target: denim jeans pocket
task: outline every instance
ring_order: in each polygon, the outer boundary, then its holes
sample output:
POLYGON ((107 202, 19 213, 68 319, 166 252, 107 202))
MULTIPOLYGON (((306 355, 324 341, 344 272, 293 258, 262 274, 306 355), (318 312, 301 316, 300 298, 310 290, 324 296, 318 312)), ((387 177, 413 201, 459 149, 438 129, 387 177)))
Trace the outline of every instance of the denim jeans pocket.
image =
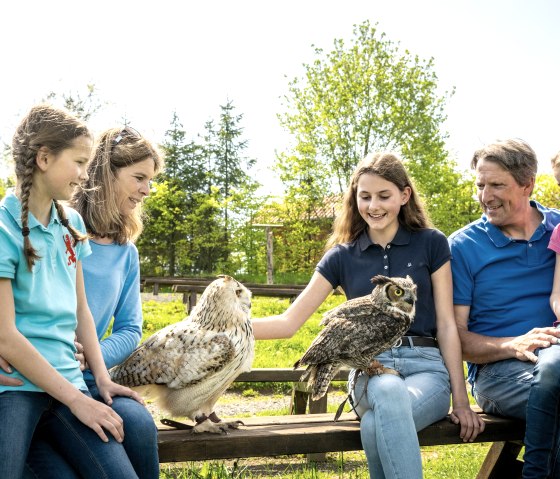
POLYGON ((414 349, 419 356, 425 359, 436 361, 442 361, 442 357, 439 348, 433 347, 415 347, 414 349))

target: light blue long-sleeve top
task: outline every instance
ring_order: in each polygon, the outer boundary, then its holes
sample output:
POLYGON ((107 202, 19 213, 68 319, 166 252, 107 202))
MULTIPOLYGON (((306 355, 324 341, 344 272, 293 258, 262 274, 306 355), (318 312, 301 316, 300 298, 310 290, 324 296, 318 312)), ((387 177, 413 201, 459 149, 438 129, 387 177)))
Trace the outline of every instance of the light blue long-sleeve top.
MULTIPOLYGON (((128 243, 121 245, 115 243, 109 244, 103 244, 90 240, 92 254, 83 261, 84 280, 87 300, 94 319, 103 357, 108 369, 120 363, 129 356, 139 343, 142 335, 142 314, 140 292, 140 276, 138 252, 134 244, 128 243), (114 320, 111 334, 102 340, 110 325, 113 318, 114 320)), ((87 370, 84 374, 85 380, 92 380, 93 376, 87 370)))

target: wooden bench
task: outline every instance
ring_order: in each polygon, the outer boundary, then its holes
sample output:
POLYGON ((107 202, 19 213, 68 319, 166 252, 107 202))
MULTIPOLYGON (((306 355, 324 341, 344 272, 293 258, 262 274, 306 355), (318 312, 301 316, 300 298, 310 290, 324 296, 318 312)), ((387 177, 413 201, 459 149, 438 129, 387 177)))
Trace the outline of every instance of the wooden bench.
MULTIPOLYGON (((188 431, 159 427, 159 462, 176 462, 319 453, 362 450, 359 422, 353 413, 344 413, 338 422, 333 421, 334 413, 321 412, 317 414, 301 414, 281 416, 242 418, 244 425, 226 435, 206 434, 192 434, 188 431)), ((508 419, 487 415, 478 411, 487 426, 484 433, 478 436, 475 442, 489 442, 493 443, 476 478, 511 479, 521 477, 522 462, 516 459, 522 447, 525 426, 522 421, 508 419)), ((459 436, 459 427, 446 418, 418 432, 420 446, 463 444, 459 436)), ((274 382, 297 381, 302 372, 286 369, 257 369, 241 375, 236 382, 274 382)), ((336 380, 344 380, 348 371, 343 371, 337 376, 336 380)))

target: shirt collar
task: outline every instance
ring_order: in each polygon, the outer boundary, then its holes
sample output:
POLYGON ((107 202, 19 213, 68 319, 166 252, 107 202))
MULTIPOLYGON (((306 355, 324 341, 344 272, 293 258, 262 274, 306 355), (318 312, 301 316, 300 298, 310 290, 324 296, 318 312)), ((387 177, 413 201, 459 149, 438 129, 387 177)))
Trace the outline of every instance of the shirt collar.
MULTIPOLYGON (((399 227, 395 236, 389 244, 394 245, 405 245, 409 244, 411 236, 411 231, 399 224, 399 227)), ((375 244, 371 240, 368 234, 367 227, 360 235, 357 239, 358 246, 359 246, 361 251, 365 251, 369 247, 375 244)))
MULTIPOLYGON (((21 202, 14 193, 13 190, 9 190, 2 200, 1 204, 17 223, 20 228, 23 228, 21 217, 21 202)), ((51 206, 51 210, 49 224, 56 222, 60 223, 60 219, 56 210, 56 208, 53 201, 51 206)), ((40 222, 35 218, 30 211, 28 219, 28 226, 30 229, 38 226, 42 226, 40 222)))
MULTIPOLYGON (((530 241, 536 241, 540 239, 548 232, 553 230, 555 225, 554 226, 553 219, 549 216, 550 209, 543 206, 536 201, 530 199, 530 206, 536 208, 541 214, 543 218, 541 222, 533 234, 530 241)), ((504 235, 501 229, 489 222, 487 216, 483 214, 482 219, 484 227, 489 237, 496 247, 504 247, 516 240, 514 240, 504 235)))

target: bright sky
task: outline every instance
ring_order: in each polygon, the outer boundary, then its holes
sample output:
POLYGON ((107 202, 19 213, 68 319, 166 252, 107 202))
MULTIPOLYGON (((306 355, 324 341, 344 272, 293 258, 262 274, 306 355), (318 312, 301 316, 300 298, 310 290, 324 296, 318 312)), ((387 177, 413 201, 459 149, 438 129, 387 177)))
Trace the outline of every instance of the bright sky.
POLYGON ((259 160, 259 180, 274 183, 274 175, 266 170, 275 158, 275 150, 284 150, 289 139, 278 123, 276 115, 282 111, 281 97, 287 93, 288 79, 304 74, 302 64, 313 61, 313 44, 329 52, 335 38, 351 39, 353 26, 368 19, 392 40, 423 58, 434 57, 441 90, 457 89, 447 107, 448 148, 465 169, 474 150, 495 138, 521 137, 536 150, 542 171, 549 171, 549 158, 560 149, 559 119, 560 107, 560 3, 556 0, 289 0, 215 0, 191 1, 98 0, 91 2, 71 0, 24 0, 0 2, 0 51, 2 66, 0 89, 0 140, 9 143, 20 116, 50 91, 85 93, 85 84, 95 83, 100 99, 109 105, 91 125, 97 132, 126 117, 133 126, 159 143, 176 110, 189 137, 196 137, 207 120, 219 116, 219 106, 232 99, 238 113, 243 113, 244 138, 250 141, 247 154, 259 160))

